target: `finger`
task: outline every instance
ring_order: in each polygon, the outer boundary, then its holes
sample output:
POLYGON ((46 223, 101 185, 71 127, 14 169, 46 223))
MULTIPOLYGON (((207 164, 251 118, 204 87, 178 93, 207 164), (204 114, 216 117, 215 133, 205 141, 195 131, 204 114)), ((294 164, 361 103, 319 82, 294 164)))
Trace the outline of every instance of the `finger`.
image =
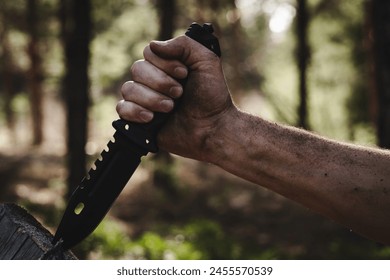
POLYGON ((135 103, 128 101, 124 100, 120 100, 122 101, 119 101, 116 107, 117 112, 120 117, 126 120, 139 123, 146 123, 152 120, 153 118, 153 112, 150 111, 146 109, 135 103))
POLYGON ((188 73, 187 67, 182 63, 180 61, 176 60, 169 59, 169 60, 161 58, 151 51, 150 46, 149 44, 144 50, 143 54, 145 59, 146 60, 166 73, 170 76, 176 79, 181 80, 185 79, 187 77, 188 73))
POLYGON ((151 111, 162 112, 168 112, 172 110, 174 106, 173 100, 168 97, 153 90, 139 83, 133 81, 129 81, 124 83, 121 89, 122 95, 125 101, 128 101, 134 103, 151 111))
POLYGON ((144 85, 149 88, 173 98, 177 98, 181 96, 183 90, 181 84, 173 78, 149 62, 145 60, 139 60, 134 63, 131 69, 132 78, 136 82, 144 85))
POLYGON ((170 40, 164 41, 153 41, 149 44, 151 51, 161 58, 170 59, 175 59, 180 61, 190 69, 195 71, 200 62, 205 61, 213 63, 216 63, 220 61, 219 57, 213 52, 201 44, 194 40, 188 37, 183 35, 170 40))

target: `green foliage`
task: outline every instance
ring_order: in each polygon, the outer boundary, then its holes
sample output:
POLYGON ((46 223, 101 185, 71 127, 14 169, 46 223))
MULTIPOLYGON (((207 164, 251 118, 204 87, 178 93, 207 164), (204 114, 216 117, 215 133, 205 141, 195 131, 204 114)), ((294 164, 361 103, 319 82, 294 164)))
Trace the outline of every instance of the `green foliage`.
POLYGON ((294 66, 294 58, 292 55, 294 47, 293 41, 290 40, 293 33, 288 33, 281 36, 280 41, 267 51, 264 63, 268 67, 264 67, 263 71, 265 78, 262 88, 266 95, 267 101, 269 103, 270 111, 268 118, 290 124, 296 123, 296 109, 298 105, 298 95, 297 91, 298 87, 298 77, 295 64, 294 66))
POLYGON ((94 232, 79 245, 75 249, 76 253, 83 258, 94 257, 90 255, 97 252, 98 252, 98 257, 105 259, 118 259, 124 256, 129 247, 129 239, 122 229, 118 223, 110 219, 104 219, 94 232))
POLYGON ((105 27, 94 39, 91 46, 92 58, 90 71, 92 82, 95 92, 104 92, 105 89, 112 89, 114 85, 118 85, 129 78, 128 73, 133 62, 141 58, 143 49, 157 34, 157 16, 152 6, 147 1, 140 4, 132 5, 111 19, 110 25, 105 27))
POLYGON ((136 4, 131 0, 112 1, 100 0, 91 0, 92 8, 92 15, 94 23, 94 35, 97 36, 102 33, 105 32, 111 28, 113 21, 121 15, 125 11, 133 8, 136 4))
POLYGON ((193 244, 186 240, 184 236, 178 233, 176 234, 161 235, 156 232, 147 231, 135 240, 130 240, 116 222, 106 218, 99 226, 92 235, 88 237, 85 241, 76 248, 79 255, 88 259, 90 252, 98 252, 99 258, 108 259, 128 258, 129 259, 202 259, 202 253, 193 246, 193 244))
POLYGON ((18 94, 12 101, 11 106, 13 111, 19 115, 22 115, 27 113, 29 109, 28 97, 24 94, 18 94))
POLYGON ((150 259, 154 260, 167 259, 201 259, 202 253, 195 248, 192 244, 184 240, 184 237, 180 235, 164 237, 154 232, 145 232, 139 240, 133 242, 131 246, 132 256, 138 259, 150 259))
POLYGON ((185 226, 183 230, 178 229, 178 232, 183 234, 183 236, 187 237, 194 245, 199 250, 203 253, 202 257, 205 259, 237 259, 240 253, 240 246, 232 240, 229 237, 218 224, 209 220, 199 220, 191 223, 185 226))
POLYGON ((221 226, 216 222, 204 219, 192 221, 182 226, 172 225, 167 228, 165 227, 151 231, 144 232, 139 238, 132 240, 127 236, 117 222, 106 218, 99 226, 92 235, 87 238, 81 245, 77 246, 76 251, 80 257, 85 258, 96 256, 103 259, 118 259, 122 258, 131 259, 148 259, 153 260, 170 259, 189 260, 212 259, 273 259, 281 256, 276 249, 269 249, 263 250, 254 247, 248 243, 231 238, 228 233, 224 232, 221 226))
POLYGON ((355 244, 352 239, 350 242, 345 242, 344 240, 336 239, 329 244, 329 258, 336 259, 372 259, 377 260, 381 259, 386 260, 390 258, 390 248, 382 245, 370 242, 355 244))
POLYGON ((350 139, 352 129, 351 124, 356 124, 357 115, 362 116, 362 112, 367 112, 367 105, 368 91, 364 83, 365 69, 362 39, 363 20, 363 1, 359 0, 336 2, 326 10, 312 19, 311 26, 311 38, 313 49, 311 72, 311 98, 313 127, 323 134, 335 138, 346 140, 350 139))
POLYGON ((28 40, 28 36, 24 33, 18 30, 14 30, 8 34, 8 37, 9 43, 12 48, 11 58, 12 60, 13 66, 17 68, 17 69, 26 70, 28 67, 30 62, 29 61, 27 54, 25 50, 26 50, 28 40))
POLYGON ((118 102, 117 98, 111 95, 109 96, 103 96, 96 99, 93 106, 90 111, 90 118, 93 119, 93 123, 96 128, 97 133, 100 133, 100 137, 106 141, 105 139, 111 137, 113 133, 114 129, 110 127, 111 122, 118 117, 116 111, 114 104, 118 102))
MULTIPOLYGON (((360 0, 327 2, 318 0, 313 0, 308 2, 311 15, 309 25, 309 38, 311 50, 310 65, 308 74, 309 106, 309 118, 312 129, 321 134, 333 138, 343 140, 352 140, 366 144, 374 144, 374 131, 368 120, 368 96, 366 54, 363 47, 364 1, 360 0), (364 138, 358 138, 361 134, 364 138)), ((291 26, 290 30, 277 36, 271 34, 266 53, 266 57, 261 64, 265 79, 262 87, 266 94, 270 108, 268 118, 290 124, 295 124, 298 98, 298 80, 295 56, 295 46, 296 42, 291 26)))

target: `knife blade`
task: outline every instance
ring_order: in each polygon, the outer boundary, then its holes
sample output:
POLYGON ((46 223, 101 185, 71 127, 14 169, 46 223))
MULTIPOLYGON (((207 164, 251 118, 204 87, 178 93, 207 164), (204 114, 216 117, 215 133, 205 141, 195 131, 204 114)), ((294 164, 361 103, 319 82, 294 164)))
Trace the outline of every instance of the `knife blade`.
MULTIPOLYGON (((155 112, 153 120, 146 124, 133 123, 120 119, 113 122, 113 126, 116 130, 111 141, 107 145, 107 149, 103 150, 100 157, 95 162, 94 167, 92 167, 71 196, 55 235, 52 243, 56 244, 61 241, 63 249, 68 249, 74 246, 83 240, 94 231, 103 219, 137 168, 141 161, 141 157, 146 156, 149 152, 156 153, 158 149, 156 137, 159 131, 172 113, 165 113, 155 112)), ((207 23, 200 25, 196 23, 192 23, 186 32, 185 35, 201 44, 219 56, 221 56, 220 46, 218 40, 213 34, 214 31, 212 25, 207 23)), ((180 82, 185 88, 185 80, 180 82)), ((179 105, 176 101, 175 108, 179 105)))

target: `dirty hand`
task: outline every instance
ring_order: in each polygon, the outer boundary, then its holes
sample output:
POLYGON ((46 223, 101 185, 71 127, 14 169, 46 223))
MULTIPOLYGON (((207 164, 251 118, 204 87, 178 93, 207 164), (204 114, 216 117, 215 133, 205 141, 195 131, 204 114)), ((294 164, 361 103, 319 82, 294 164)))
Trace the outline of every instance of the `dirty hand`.
POLYGON ((121 88, 123 99, 117 104, 117 112, 121 118, 134 122, 147 122, 151 120, 154 112, 170 112, 174 106, 173 100, 181 97, 179 107, 164 126, 158 136, 158 144, 160 148, 179 155, 208 162, 213 162, 212 146, 216 144, 211 144, 218 136, 220 131, 224 126, 229 125, 227 116, 232 115, 238 109, 234 106, 225 81, 220 60, 213 52, 186 36, 181 36, 170 40, 161 42, 151 42, 144 50, 144 60, 140 60, 134 63, 131 69, 131 74, 133 81, 126 82, 121 88), (186 79, 184 90, 178 81, 186 79))

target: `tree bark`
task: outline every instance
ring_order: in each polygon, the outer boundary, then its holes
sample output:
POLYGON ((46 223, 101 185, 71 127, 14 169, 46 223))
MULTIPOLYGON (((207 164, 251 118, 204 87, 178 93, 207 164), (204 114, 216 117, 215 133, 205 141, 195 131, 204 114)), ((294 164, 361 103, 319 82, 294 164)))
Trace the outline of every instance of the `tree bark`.
POLYGON ((68 173, 68 194, 70 195, 84 176, 86 171, 86 160, 85 147, 88 132, 87 128, 89 99, 89 85, 88 70, 90 54, 89 47, 91 32, 90 8, 91 8, 90 0, 68 0, 66 1, 61 1, 61 12, 62 34, 65 51, 65 59, 66 73, 63 82, 63 91, 66 101, 67 125, 68 173))
POLYGON ((25 260, 48 259, 55 259, 59 260, 76 259, 72 252, 63 250, 60 246, 54 246, 51 244, 53 237, 50 233, 25 210, 13 204, 0 204, 0 260, 25 260))
POLYGON ((159 26, 159 32, 158 39, 161 40, 167 40, 172 38, 174 30, 174 21, 176 13, 176 1, 174 0, 159 0, 161 1, 157 1, 157 5, 159 16, 160 25, 159 26))
POLYGON ((27 26, 30 39, 28 46, 27 52, 30 59, 29 80, 29 85, 30 107, 31 112, 33 129, 32 128, 33 136, 32 145, 40 145, 43 140, 43 132, 42 121, 43 123, 42 88, 43 75, 42 70, 42 61, 39 50, 39 40, 38 36, 39 24, 37 8, 37 0, 28 0, 27 15, 27 26))
POLYGON ((307 81, 307 70, 309 61, 309 57, 310 53, 309 46, 307 38, 309 16, 307 8, 307 0, 297 0, 297 24, 296 26, 298 43, 297 46, 297 53, 299 76, 299 92, 300 102, 298 110, 298 126, 307 129, 309 128, 308 119, 308 107, 307 102, 308 98, 307 81))
POLYGON ((0 35, 0 42, 2 46, 2 53, 0 58, 3 62, 1 74, 2 78, 3 86, 4 101, 3 109, 5 114, 6 122, 7 126, 11 133, 14 133, 15 125, 15 115, 11 105, 13 98, 16 94, 13 83, 14 75, 14 63, 12 59, 10 42, 8 36, 8 27, 5 20, 3 15, 1 15, 1 20, 3 20, 3 26, 2 31, 0 35))

